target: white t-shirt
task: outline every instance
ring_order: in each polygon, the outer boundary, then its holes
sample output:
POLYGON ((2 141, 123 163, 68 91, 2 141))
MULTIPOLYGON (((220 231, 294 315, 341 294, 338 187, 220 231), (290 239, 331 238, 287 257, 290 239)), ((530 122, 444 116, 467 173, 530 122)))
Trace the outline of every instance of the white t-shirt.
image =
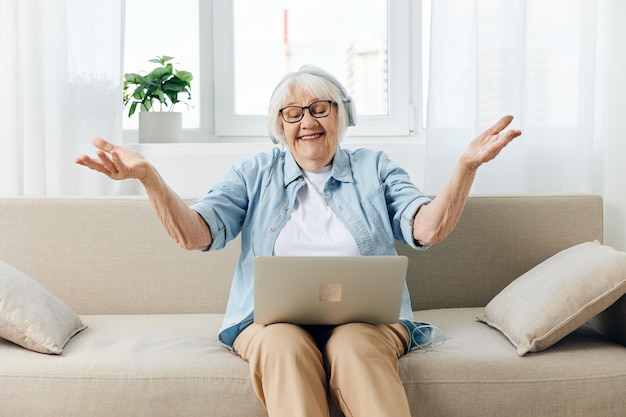
POLYGON ((298 192, 293 210, 286 224, 277 238, 274 249, 274 255, 281 256, 358 256, 359 252, 355 240, 347 228, 334 213, 328 205, 324 196, 324 187, 331 174, 331 166, 326 166, 319 172, 302 171, 307 183, 298 192))

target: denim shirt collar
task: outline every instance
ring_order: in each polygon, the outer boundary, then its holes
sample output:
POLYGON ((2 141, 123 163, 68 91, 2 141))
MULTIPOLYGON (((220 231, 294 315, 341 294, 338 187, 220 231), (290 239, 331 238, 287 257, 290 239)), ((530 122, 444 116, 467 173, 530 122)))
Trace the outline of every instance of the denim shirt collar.
MULTIPOLYGON (((355 181, 352 174, 351 163, 349 158, 339 145, 337 145, 332 164, 332 171, 331 176, 337 181, 350 183, 355 181)), ((284 180, 284 185, 286 186, 302 176, 302 171, 290 151, 285 151, 284 180)))
POLYGON ((337 181, 349 183, 354 182, 353 174, 352 173, 351 162, 347 154, 343 151, 339 145, 338 145, 336 149, 335 155, 333 159, 332 176, 337 181))

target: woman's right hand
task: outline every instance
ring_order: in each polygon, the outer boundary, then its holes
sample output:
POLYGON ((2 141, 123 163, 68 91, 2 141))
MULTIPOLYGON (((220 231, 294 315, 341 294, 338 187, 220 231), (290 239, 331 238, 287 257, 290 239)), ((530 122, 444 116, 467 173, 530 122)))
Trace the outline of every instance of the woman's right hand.
POLYGON ((97 148, 96 152, 97 158, 92 158, 87 155, 82 155, 75 160, 76 163, 102 173, 115 180, 121 180, 131 178, 135 178, 141 181, 145 178, 149 170, 150 165, 139 153, 123 147, 112 144, 104 139, 97 138, 93 140, 93 145, 97 148))
POLYGON ((92 158, 86 155, 76 158, 76 163, 102 173, 115 180, 134 178, 141 181, 152 203, 159 218, 170 235, 184 248, 205 250, 212 244, 211 232, 207 224, 197 212, 188 207, 186 203, 165 183, 151 164, 145 160, 141 154, 126 148, 112 144, 100 138, 92 140, 96 150, 97 158, 92 158))

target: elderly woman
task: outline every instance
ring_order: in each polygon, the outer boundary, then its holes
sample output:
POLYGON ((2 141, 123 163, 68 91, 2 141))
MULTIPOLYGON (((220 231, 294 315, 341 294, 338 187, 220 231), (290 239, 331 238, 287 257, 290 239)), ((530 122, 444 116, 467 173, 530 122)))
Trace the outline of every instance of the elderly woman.
POLYGON ((327 391, 346 416, 410 416, 409 406, 398 372, 398 359, 420 344, 411 332, 416 328, 406 287, 398 323, 387 325, 352 323, 335 326, 302 326, 286 323, 267 325, 254 324, 253 285, 253 257, 264 255, 394 255, 394 238, 421 250, 440 241, 453 230, 461 214, 478 167, 493 158, 512 140, 522 133, 517 130, 504 131, 513 118, 507 115, 473 141, 462 155, 448 183, 432 202, 410 180, 406 172, 381 152, 363 149, 351 151, 339 146, 347 127, 355 122, 354 107, 344 88, 329 74, 315 67, 304 67, 287 75, 274 90, 269 107, 269 130, 273 141, 285 145, 250 157, 231 168, 220 183, 211 188, 205 196, 189 207, 170 189, 151 164, 134 152, 99 139, 94 140, 98 158, 80 156, 76 162, 116 179, 136 178, 141 181, 158 215, 169 234, 185 249, 217 250, 241 233, 242 247, 219 340, 249 364, 252 383, 256 394, 271 416, 328 416, 327 391))

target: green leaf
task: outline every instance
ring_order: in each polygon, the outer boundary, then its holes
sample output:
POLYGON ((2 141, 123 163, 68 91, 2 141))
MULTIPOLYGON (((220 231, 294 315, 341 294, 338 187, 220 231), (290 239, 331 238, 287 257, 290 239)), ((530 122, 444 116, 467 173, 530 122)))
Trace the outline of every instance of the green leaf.
POLYGON ((136 101, 131 104, 128 115, 130 117, 135 113, 138 102, 137 103, 136 101))
POLYGON ((166 67, 158 67, 160 68, 156 68, 148 75, 154 80, 160 82, 162 82, 168 78, 172 76, 172 74, 173 74, 171 69, 166 67))
POLYGON ((189 82, 193 80, 193 76, 191 72, 186 71, 182 70, 178 70, 177 72, 176 70, 176 76, 183 80, 187 82, 189 82))

